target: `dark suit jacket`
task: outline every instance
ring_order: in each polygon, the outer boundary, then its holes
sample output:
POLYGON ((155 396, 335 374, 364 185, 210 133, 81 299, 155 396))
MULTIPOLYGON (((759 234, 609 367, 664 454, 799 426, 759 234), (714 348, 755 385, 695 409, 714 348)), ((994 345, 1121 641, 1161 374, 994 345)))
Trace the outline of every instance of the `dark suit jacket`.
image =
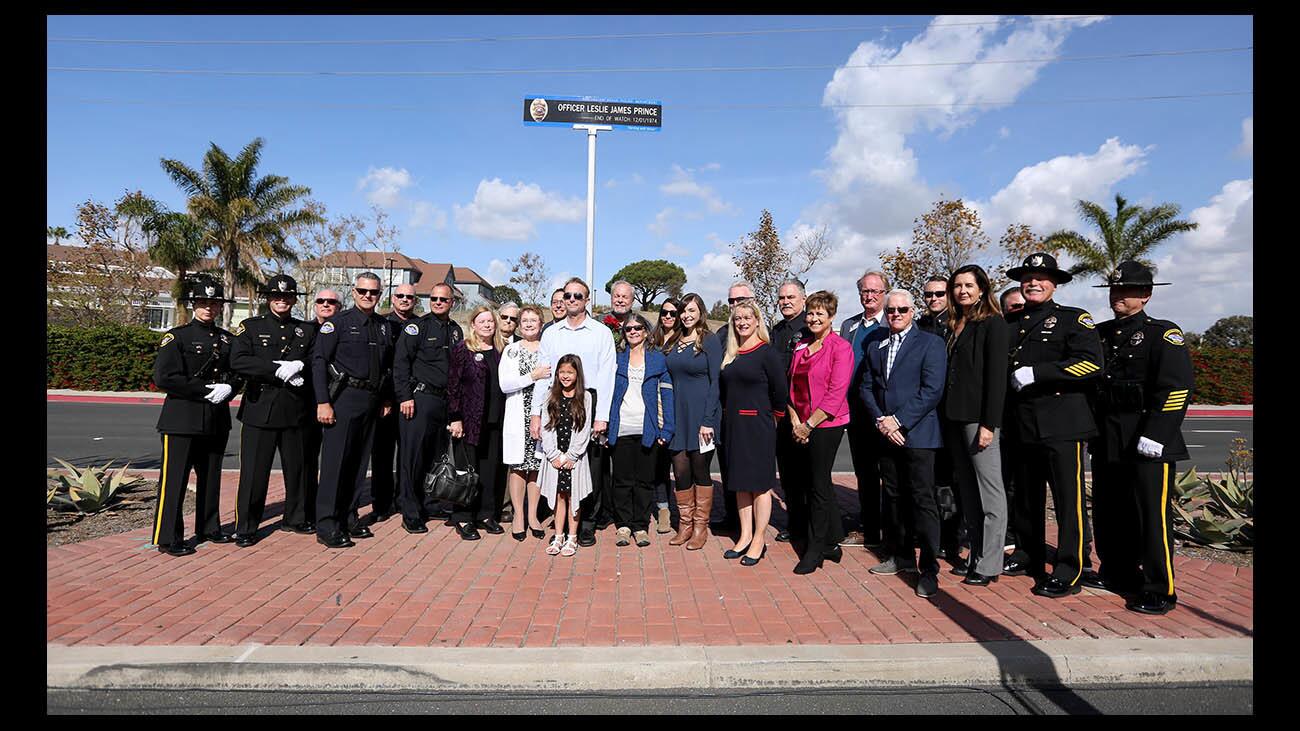
POLYGON ((943 446, 937 409, 942 396, 947 367, 945 345, 939 337, 921 330, 914 325, 904 340, 887 380, 885 374, 889 341, 887 337, 868 346, 864 353, 868 365, 863 371, 861 394, 873 421, 883 415, 894 415, 902 428, 908 448, 939 448, 943 446))
POLYGON ((1001 426, 1004 414, 1007 383, 1009 326, 1002 317, 992 316, 982 320, 967 323, 954 343, 948 355, 947 387, 940 411, 945 418, 954 422, 977 423, 992 429, 1001 426))

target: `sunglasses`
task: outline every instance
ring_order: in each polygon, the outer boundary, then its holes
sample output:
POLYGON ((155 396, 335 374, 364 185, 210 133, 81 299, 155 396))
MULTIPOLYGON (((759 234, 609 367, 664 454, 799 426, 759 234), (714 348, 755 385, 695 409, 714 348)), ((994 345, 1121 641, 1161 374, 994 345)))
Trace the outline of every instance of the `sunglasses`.
POLYGON ((675 318, 678 314, 676 310, 661 310, 661 318, 675 318))
POLYGON ((728 304, 733 306, 738 303, 752 299, 752 297, 728 297, 728 304))
POLYGON ((565 300, 575 300, 580 301, 585 300, 586 296, 585 294, 573 292, 567 292, 562 295, 565 300))
POLYGON ((902 307, 888 307, 884 308, 886 313, 891 314, 904 314, 910 311, 911 308, 906 306, 902 307))
POLYGON ((394 294, 392 298, 399 299, 414 299, 415 295, 407 294, 394 294))
POLYGON ((448 297, 432 296, 430 298, 430 302, 450 302, 451 298, 448 297))
POLYGON ((356 293, 360 295, 364 295, 372 297, 377 297, 381 294, 382 290, 380 289, 369 289, 357 287, 353 289, 355 289, 356 293))
POLYGON ((641 332, 645 330, 645 326, 639 325, 633 325, 625 326, 623 329, 625 333, 636 332, 641 332))
POLYGON ((340 301, 336 299, 325 298, 318 298, 315 300, 315 304, 320 305, 326 305, 338 307, 340 301))
POLYGON ((941 298, 946 296, 946 291, 940 291, 934 292, 931 291, 922 293, 925 299, 941 298))
POLYGON ((515 323, 519 322, 519 318, 516 316, 509 316, 501 315, 500 318, 504 321, 515 323))

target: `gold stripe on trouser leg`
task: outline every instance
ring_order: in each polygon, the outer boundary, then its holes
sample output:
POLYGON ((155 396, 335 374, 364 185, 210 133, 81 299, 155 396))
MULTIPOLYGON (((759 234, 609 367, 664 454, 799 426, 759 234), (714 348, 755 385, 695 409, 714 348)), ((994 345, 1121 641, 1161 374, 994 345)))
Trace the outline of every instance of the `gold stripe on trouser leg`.
POLYGON ((1082 488, 1083 476, 1081 453, 1083 443, 1076 441, 1076 501, 1078 536, 1078 543, 1079 547, 1078 560, 1079 572, 1071 583, 1071 587, 1078 582, 1083 570, 1083 547, 1084 543, 1083 524, 1083 493, 1082 488))
POLYGON ((163 434, 164 451, 159 488, 159 495, 157 500, 156 511, 155 529, 153 537, 153 541, 154 545, 159 545, 160 532, 161 524, 165 502, 165 488, 169 457, 169 435, 163 434))
POLYGON ((1174 596, 1174 584, 1168 540, 1168 532, 1166 510, 1168 499, 1169 469, 1169 463, 1163 463, 1162 478, 1162 492, 1160 513, 1161 517, 1160 528, 1164 545, 1166 571, 1168 586, 1167 596, 1174 596))

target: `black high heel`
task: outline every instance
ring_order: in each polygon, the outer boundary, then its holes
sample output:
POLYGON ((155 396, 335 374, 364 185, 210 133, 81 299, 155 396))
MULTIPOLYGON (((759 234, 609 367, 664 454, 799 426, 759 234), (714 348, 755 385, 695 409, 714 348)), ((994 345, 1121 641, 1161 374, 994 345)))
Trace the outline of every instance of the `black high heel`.
POLYGON ((759 563, 766 554, 767 545, 765 544, 760 554, 760 557, 756 559, 752 559, 746 555, 741 557, 740 564, 744 566, 753 566, 759 563))
POLYGON ((729 549, 724 552, 723 557, 728 560, 734 560, 743 556, 746 552, 750 544, 746 544, 744 547, 729 549))
POLYGON ((545 534, 545 529, 534 529, 530 528, 529 530, 534 538, 543 538, 545 534))
POLYGON ((841 562, 843 556, 843 552, 840 546, 836 545, 831 551, 822 553, 825 560, 829 560, 837 564, 841 562))
POLYGON ((512 531, 511 535, 513 539, 520 542, 524 541, 527 535, 527 531, 521 531, 517 533, 512 531))

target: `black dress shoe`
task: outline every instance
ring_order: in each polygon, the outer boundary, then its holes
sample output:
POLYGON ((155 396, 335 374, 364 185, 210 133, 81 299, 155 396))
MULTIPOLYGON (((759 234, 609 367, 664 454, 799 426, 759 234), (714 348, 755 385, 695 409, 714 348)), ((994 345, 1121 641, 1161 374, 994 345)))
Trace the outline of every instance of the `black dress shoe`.
POLYGON ((611 521, 605 520, 603 519, 598 521, 595 525, 595 530, 600 531, 605 529, 611 525, 611 521))
POLYGON ((1044 581, 1034 586, 1031 592, 1036 595, 1051 598, 1061 598, 1080 593, 1082 588, 1079 584, 1070 585, 1055 577, 1049 577, 1044 581))
POLYGON ((1010 576, 1023 576, 1028 574, 1028 562, 1017 560, 1009 556, 1004 558, 1002 574, 1010 576))
POLYGON ((1111 588, 1097 571, 1090 569, 1084 569, 1080 575, 1079 583, 1087 587, 1096 589, 1107 590, 1111 588))
POLYGON ((932 597, 938 593, 938 588, 937 575, 930 573, 924 573, 919 579, 915 591, 916 595, 923 598, 928 598, 932 597))
POLYGON ((496 521, 493 519, 489 518, 484 520, 476 521, 475 526, 483 529, 490 534, 501 534, 505 532, 504 528, 496 521))
POLYGON ((327 538, 317 535, 317 542, 331 549, 340 549, 353 547, 355 545, 343 532, 327 538))
POLYGON ((428 530, 422 521, 403 518, 402 526, 405 531, 410 534, 419 534, 428 533, 428 530))
POLYGON ((746 546, 738 547, 734 547, 725 551, 723 555, 724 559, 731 560, 738 559, 745 555, 749 544, 744 545, 746 546))
POLYGON ((739 563, 744 566, 753 566, 759 563, 766 554, 767 546, 765 544, 758 558, 751 558, 748 556, 742 556, 739 563))
POLYGON ((961 583, 973 586, 985 586, 997 581, 999 577, 997 575, 989 576, 982 575, 975 571, 971 570, 965 574, 965 578, 961 583))
POLYGON ((181 543, 182 544, 164 545, 158 545, 157 550, 161 553, 172 556, 187 556, 196 553, 195 549, 187 544, 181 543))
POLYGON ((960 576, 966 576, 970 571, 967 561, 958 559, 949 570, 949 573, 960 576))
POLYGON ((1155 592, 1143 591, 1139 597, 1127 603, 1126 607, 1130 610, 1146 614, 1157 615, 1163 615, 1176 608, 1176 599, 1161 595, 1155 592))
POLYGON ((282 520, 282 521, 278 526, 278 530, 284 532, 295 532, 296 527, 282 520))
POLYGON ((196 539, 196 542, 200 542, 205 541, 218 544, 223 544, 230 543, 234 540, 229 536, 223 533, 216 533, 203 536, 202 538, 196 539))
POLYGON ((367 526, 359 524, 349 529, 348 528, 347 533, 349 537, 361 539, 372 538, 374 535, 367 526))
POLYGON ((315 534, 315 523, 308 521, 296 526, 291 527, 295 533, 302 534, 315 534))
POLYGON ((395 514, 395 511, 391 510, 384 510, 380 511, 376 511, 372 513, 372 523, 384 522, 395 514))
POLYGON ((456 524, 456 530, 462 539, 469 541, 480 540, 481 536, 472 523, 468 523, 464 524, 456 524))
POLYGON ((234 542, 237 547, 250 547, 256 544, 258 540, 255 534, 236 534, 234 537, 234 542))
POLYGON ((594 531, 582 531, 580 530, 577 542, 579 546, 588 547, 595 545, 596 541, 594 531))
POLYGON ((815 554, 811 552, 807 552, 794 568, 793 573, 797 575, 804 575, 813 573, 823 565, 823 556, 815 554))
POLYGON ((776 542, 788 543, 791 539, 790 531, 782 529, 784 530, 779 530, 775 538, 776 542))
POLYGON ((838 564, 842 560, 843 552, 841 548, 837 545, 830 550, 823 553, 823 558, 838 564))

